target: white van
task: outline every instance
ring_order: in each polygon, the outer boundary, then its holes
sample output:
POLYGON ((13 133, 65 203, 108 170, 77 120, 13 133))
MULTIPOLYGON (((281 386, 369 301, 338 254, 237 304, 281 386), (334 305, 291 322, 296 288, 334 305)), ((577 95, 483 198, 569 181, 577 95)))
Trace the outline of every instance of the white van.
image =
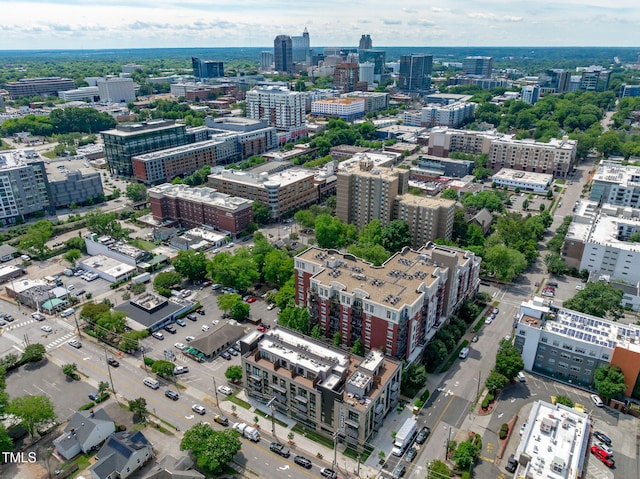
POLYGON ((459 358, 464 359, 466 359, 467 358, 470 351, 471 350, 467 347, 466 347, 462 349, 459 354, 459 358))
POLYGON ((526 382, 526 377, 523 371, 520 371, 517 376, 519 382, 526 382))
POLYGON ((150 377, 148 377, 143 380, 143 382, 144 384, 149 387, 155 390, 157 390, 159 387, 160 386, 159 381, 150 377))
POLYGON ((61 313, 61 317, 67 317, 74 314, 75 313, 75 309, 73 308, 68 308, 61 313))

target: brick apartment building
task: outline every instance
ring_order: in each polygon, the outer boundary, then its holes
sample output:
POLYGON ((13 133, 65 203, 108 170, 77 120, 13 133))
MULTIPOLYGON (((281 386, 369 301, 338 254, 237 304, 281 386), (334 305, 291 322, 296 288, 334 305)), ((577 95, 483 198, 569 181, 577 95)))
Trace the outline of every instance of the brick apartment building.
POLYGON ((359 338, 367 351, 379 349, 392 356, 412 362, 420 357, 427 342, 448 317, 459 307, 462 301, 474 295, 479 287, 480 258, 468 251, 430 243, 417 250, 407 248, 393 256, 379 268, 357 257, 337 251, 312 247, 295 257, 296 303, 309 309, 312 323, 319 324, 325 336, 329 338, 339 331, 343 347, 350 347, 359 338))
POLYGON ((154 220, 163 224, 178 224, 185 228, 192 228, 207 225, 236 235, 246 229, 253 219, 252 212, 252 201, 220 193, 207 187, 193 188, 186 185, 167 184, 156 186, 148 190, 151 205, 151 209, 154 220))

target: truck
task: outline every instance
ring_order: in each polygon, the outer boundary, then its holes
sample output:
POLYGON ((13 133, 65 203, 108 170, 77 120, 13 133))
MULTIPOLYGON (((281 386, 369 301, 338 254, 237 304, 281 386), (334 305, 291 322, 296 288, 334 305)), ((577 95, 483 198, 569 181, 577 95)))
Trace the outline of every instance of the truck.
POLYGON ((141 274, 140 274, 132 278, 131 283, 136 284, 146 283, 150 281, 151 277, 150 273, 146 272, 141 274))
POLYGON ((233 425, 233 429, 237 430, 242 436, 254 442, 260 442, 260 435, 257 429, 247 425, 246 423, 236 423, 233 425))
POLYGON ((396 456, 402 456, 406 448, 410 445, 414 438, 417 432, 417 421, 412 417, 407 419, 397 433, 395 437, 394 446, 392 450, 392 454, 396 456))

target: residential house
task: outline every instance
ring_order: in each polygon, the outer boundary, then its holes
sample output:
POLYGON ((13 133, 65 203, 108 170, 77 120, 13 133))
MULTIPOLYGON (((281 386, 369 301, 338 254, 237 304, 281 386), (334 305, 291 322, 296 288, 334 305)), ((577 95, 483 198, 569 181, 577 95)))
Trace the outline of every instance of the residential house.
POLYGON ((72 416, 64 430, 64 433, 54 441, 54 446, 57 452, 63 457, 68 460, 81 453, 86 453, 96 448, 115 431, 115 423, 102 408, 96 411, 78 411, 72 416))
POLYGON ((96 461, 90 469, 92 479, 125 479, 131 476, 147 462, 152 458, 152 445, 140 431, 124 431, 111 434, 96 456, 96 461))

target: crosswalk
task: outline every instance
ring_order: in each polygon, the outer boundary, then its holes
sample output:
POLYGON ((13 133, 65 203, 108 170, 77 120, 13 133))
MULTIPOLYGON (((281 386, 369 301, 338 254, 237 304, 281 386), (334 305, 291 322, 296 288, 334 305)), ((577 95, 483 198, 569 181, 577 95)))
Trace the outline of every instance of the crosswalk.
POLYGON ((45 348, 48 351, 55 348, 61 344, 69 340, 75 336, 74 332, 70 332, 58 338, 57 338, 46 345, 45 348))
POLYGON ((24 326, 37 322, 35 319, 28 319, 26 320, 12 323, 3 327, 4 331, 11 331, 24 326))

